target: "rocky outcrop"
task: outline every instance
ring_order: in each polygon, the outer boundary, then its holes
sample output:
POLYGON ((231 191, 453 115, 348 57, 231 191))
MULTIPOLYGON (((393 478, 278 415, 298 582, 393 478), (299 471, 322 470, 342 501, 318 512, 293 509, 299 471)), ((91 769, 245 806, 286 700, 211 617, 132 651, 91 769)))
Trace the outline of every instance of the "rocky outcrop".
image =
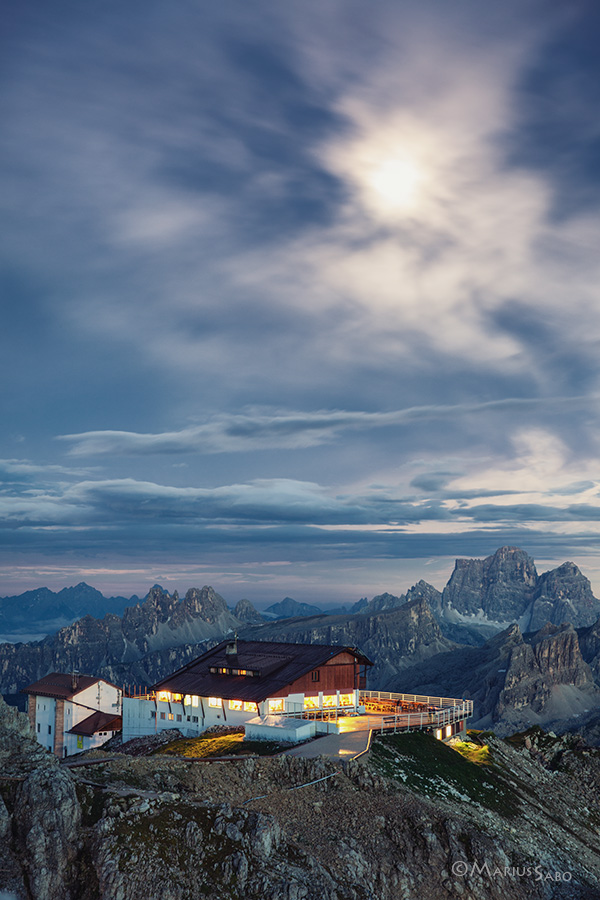
POLYGON ((600 762, 581 742, 526 736, 514 744, 488 738, 486 766, 476 766, 430 736, 419 734, 373 742, 370 756, 342 765, 337 760, 286 757, 240 759, 234 763, 206 765, 166 756, 132 757, 107 754, 101 767, 65 769, 28 735, 28 722, 0 701, 0 749, 2 768, 0 811, 0 891, 10 890, 21 900, 285 900, 393 900, 418 896, 422 900, 485 897, 489 900, 587 900, 600 893, 599 806, 600 762))
POLYGON ((593 595, 590 582, 573 562, 565 562, 558 568, 542 574, 538 580, 532 604, 527 630, 532 631, 539 629, 548 621, 554 625, 570 621, 575 627, 589 625, 596 621, 600 615, 600 602, 593 595))
POLYGON ((78 844, 81 814, 74 784, 68 773, 62 770, 56 758, 45 751, 30 732, 28 718, 10 707, 0 698, 0 785, 5 799, 0 799, 0 830, 4 838, 0 843, 0 887, 14 892, 18 897, 36 900, 73 900, 80 893, 75 884, 79 851, 78 844))
POLYGON ((463 647, 435 656, 425 663, 405 669, 387 681, 386 686, 389 690, 470 698, 474 701, 474 727, 492 727, 499 733, 505 734, 540 723, 558 727, 576 727, 581 717, 600 706, 600 690, 596 684, 591 670, 581 654, 577 633, 569 624, 557 627, 548 625, 525 640, 518 626, 514 625, 496 635, 481 647, 463 647))

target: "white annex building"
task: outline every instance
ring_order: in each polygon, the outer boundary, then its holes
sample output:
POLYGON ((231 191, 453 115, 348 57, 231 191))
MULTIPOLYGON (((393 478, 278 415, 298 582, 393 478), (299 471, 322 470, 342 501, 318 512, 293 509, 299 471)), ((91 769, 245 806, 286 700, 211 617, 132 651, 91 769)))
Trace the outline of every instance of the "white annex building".
POLYGON ((122 692, 120 688, 102 679, 87 675, 51 673, 22 690, 28 695, 28 714, 31 727, 39 742, 56 756, 63 757, 100 746, 122 728, 121 710, 122 692))

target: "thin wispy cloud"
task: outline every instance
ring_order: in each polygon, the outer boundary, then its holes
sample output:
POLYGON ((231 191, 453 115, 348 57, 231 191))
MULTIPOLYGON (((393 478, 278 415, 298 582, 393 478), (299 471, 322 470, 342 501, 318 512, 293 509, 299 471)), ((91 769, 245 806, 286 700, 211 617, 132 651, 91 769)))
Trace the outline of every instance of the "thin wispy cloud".
POLYGON ((293 412, 277 413, 253 413, 218 416, 208 423, 161 434, 147 434, 106 430, 58 436, 57 440, 68 442, 72 445, 68 452, 72 456, 87 456, 117 454, 130 454, 219 453, 242 452, 252 449, 293 449, 314 447, 338 439, 345 430, 366 430, 406 425, 419 420, 428 421, 494 411, 505 412, 534 409, 544 406, 552 408, 588 404, 589 397, 566 397, 549 399, 509 398, 478 403, 422 406, 376 413, 361 411, 325 410, 312 413, 293 412))

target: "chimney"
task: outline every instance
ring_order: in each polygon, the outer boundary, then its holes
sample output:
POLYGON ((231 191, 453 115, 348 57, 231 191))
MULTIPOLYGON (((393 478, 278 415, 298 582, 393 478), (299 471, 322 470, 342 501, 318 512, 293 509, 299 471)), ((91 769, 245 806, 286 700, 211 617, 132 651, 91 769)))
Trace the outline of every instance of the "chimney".
POLYGON ((225 650, 227 656, 237 656, 238 651, 237 638, 237 633, 235 633, 234 640, 226 645, 226 652, 225 650))
POLYGON ((77 691, 78 687, 78 678, 79 674, 78 671, 74 670, 71 675, 71 689, 74 694, 77 691))

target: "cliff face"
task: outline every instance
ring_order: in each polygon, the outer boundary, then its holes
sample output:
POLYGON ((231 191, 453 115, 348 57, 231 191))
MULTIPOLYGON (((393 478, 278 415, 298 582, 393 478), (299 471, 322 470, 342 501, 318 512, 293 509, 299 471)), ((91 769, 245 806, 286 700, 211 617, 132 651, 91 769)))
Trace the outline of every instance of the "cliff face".
MULTIPOLYGON (((443 592, 439 616, 444 630, 444 625, 474 629, 485 635, 490 628, 497 630, 512 622, 517 622, 523 631, 536 631, 548 622, 557 626, 568 620, 576 627, 592 625, 600 615, 600 601, 594 597, 589 581, 572 562, 566 562, 556 569, 538 576, 533 560, 524 551, 510 547, 503 547, 485 560, 458 559, 451 577, 443 592)), ((459 632, 451 634, 459 639, 459 632)))
POLYGON ((452 609, 464 615, 475 616, 482 613, 486 618, 498 621, 518 620, 530 604, 537 581, 537 573, 532 559, 524 552, 516 548, 504 547, 497 551, 494 555, 483 560, 458 559, 451 577, 443 593, 442 605, 444 609, 452 609))

